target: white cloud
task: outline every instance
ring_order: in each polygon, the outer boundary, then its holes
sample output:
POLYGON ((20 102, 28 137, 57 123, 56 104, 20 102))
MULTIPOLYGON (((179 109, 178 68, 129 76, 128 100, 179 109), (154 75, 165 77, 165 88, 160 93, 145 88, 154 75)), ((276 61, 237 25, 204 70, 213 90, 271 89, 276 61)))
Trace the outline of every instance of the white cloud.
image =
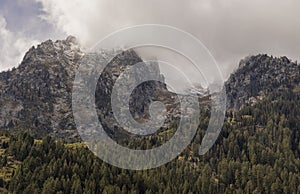
POLYGON ((0 69, 2 70, 6 70, 13 67, 18 65, 21 61, 23 57, 25 52, 33 45, 37 44, 39 42, 28 37, 24 37, 24 35, 20 33, 18 33, 12 32, 7 29, 7 25, 6 21, 4 17, 0 15, 0 65, 0 69))
POLYGON ((300 1, 296 0, 250 0, 246 1, 234 0, 187 0, 183 1, 179 0, 128 0, 124 1, 110 0, 89 0, 85 1, 81 0, 35 0, 42 3, 46 19, 67 34, 72 34, 78 37, 84 45, 89 46, 113 31, 132 25, 148 23, 157 23, 171 25, 187 31, 193 34, 201 40, 209 49, 215 57, 225 72, 224 74, 228 74, 237 64, 240 59, 250 54, 266 53, 274 55, 286 55, 291 58, 299 60, 300 40, 299 36, 300 32, 300 14, 299 10, 300 5, 300 1))

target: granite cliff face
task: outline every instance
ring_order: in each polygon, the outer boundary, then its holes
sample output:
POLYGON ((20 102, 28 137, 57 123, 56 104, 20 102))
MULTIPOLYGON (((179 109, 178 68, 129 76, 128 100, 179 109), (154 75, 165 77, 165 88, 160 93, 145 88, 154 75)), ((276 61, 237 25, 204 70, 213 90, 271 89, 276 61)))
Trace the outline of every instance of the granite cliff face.
MULTIPOLYGON (((57 137, 66 138, 78 137, 72 111, 72 92, 75 73, 84 55, 74 37, 70 36, 65 40, 53 41, 49 40, 31 48, 26 54, 21 64, 12 70, 0 73, 0 129, 7 129, 12 131, 27 130, 40 137, 50 134, 57 137)), ((300 91, 300 66, 285 57, 277 58, 264 55, 250 56, 241 61, 237 70, 233 73, 225 84, 228 100, 228 108, 238 110, 246 104, 254 104, 272 92, 290 89, 294 91, 300 91)), ((119 131, 123 131, 117 127, 111 106, 111 98, 112 89, 116 81, 127 68, 137 63, 144 62, 133 50, 122 51, 103 51, 101 55, 97 55, 90 61, 102 60, 106 65, 98 80, 95 96, 98 116, 108 132, 111 136, 116 136, 119 131), (115 56, 111 61, 107 60, 115 56)), ((174 121, 178 121, 180 114, 178 96, 168 90, 164 82, 164 78, 160 73, 159 66, 154 62, 148 69, 148 73, 159 75, 161 81, 150 81, 139 85, 132 93, 130 97, 130 113, 139 123, 149 119, 149 105, 154 101, 161 101, 166 105, 167 115, 166 126, 174 121)), ((209 108, 210 96, 207 92, 200 88, 192 88, 188 93, 204 97, 199 99, 202 107, 209 108)), ((144 76, 137 72, 136 76, 144 76)), ((96 71, 95 75, 99 76, 96 71)))
MULTIPOLYGON (((75 38, 70 36, 65 40, 54 42, 50 40, 30 49, 26 54, 20 66, 9 71, 0 73, 0 128, 14 131, 23 130, 27 130, 40 137, 50 134, 57 137, 70 138, 78 136, 72 113, 72 90, 75 73, 84 54, 80 49, 75 38)), ((126 68, 143 60, 132 50, 120 52, 119 50, 115 58, 109 62, 109 57, 116 54, 115 51, 105 51, 99 56, 95 56, 97 60, 101 60, 108 63, 98 81, 96 93, 96 102, 99 118, 111 133, 114 133, 113 129, 115 122, 111 109, 111 102, 110 97, 113 85, 117 79, 126 68)), ((164 77, 160 74, 158 64, 154 64, 149 69, 150 73, 159 74, 161 78, 161 82, 147 82, 140 85, 134 90, 130 100, 130 111, 137 119, 141 119, 149 117, 146 110, 149 108, 149 103, 155 100, 163 101, 168 104, 169 109, 175 110, 174 104, 175 96, 167 90, 166 86, 163 82, 164 77)))
POLYGON ((29 130, 38 136, 43 136, 50 133, 56 133, 62 128, 66 134, 69 130, 73 131, 75 125, 70 121, 72 120, 71 107, 71 98, 70 94, 72 90, 72 82, 76 68, 78 67, 78 63, 83 54, 80 50, 75 38, 70 36, 65 40, 53 42, 49 40, 41 44, 36 47, 32 47, 26 54, 18 68, 14 68, 10 71, 0 73, 0 105, 1 109, 0 116, 0 126, 2 129, 17 130, 29 130))
POLYGON ((228 108, 240 109, 243 105, 248 104, 254 104, 258 101, 262 99, 271 93, 290 89, 298 92, 300 85, 300 65, 297 64, 297 62, 293 62, 289 59, 285 57, 277 58, 271 56, 265 55, 258 55, 254 56, 248 57, 241 61, 237 70, 233 73, 225 84, 228 98, 228 108))
MULTIPOLYGON (((167 87, 164 83, 164 76, 160 74, 160 72, 158 64, 154 62, 150 64, 146 64, 145 69, 135 69, 132 73, 125 75, 130 78, 125 81, 135 82, 148 74, 153 74, 159 77, 159 81, 150 80, 138 85, 132 92, 130 96, 129 109, 131 114, 134 119, 141 123, 145 122, 150 118, 149 109, 150 104, 155 101, 159 101, 164 103, 168 111, 166 123, 166 127, 172 120, 172 115, 173 115, 179 112, 178 108, 178 99, 176 98, 176 94, 168 91, 167 87)), ((132 66, 139 63, 143 63, 143 60, 136 54, 134 50, 130 50, 126 51, 117 51, 118 54, 109 62, 107 63, 98 80, 95 95, 95 102, 98 109, 97 112, 101 123, 111 137, 119 137, 129 133, 120 128, 112 110, 112 104, 111 100, 113 87, 115 87, 116 81, 122 75, 132 66)), ((127 82, 122 85, 125 86, 123 90, 130 91, 127 82)), ((121 96, 125 91, 120 94, 121 96)))

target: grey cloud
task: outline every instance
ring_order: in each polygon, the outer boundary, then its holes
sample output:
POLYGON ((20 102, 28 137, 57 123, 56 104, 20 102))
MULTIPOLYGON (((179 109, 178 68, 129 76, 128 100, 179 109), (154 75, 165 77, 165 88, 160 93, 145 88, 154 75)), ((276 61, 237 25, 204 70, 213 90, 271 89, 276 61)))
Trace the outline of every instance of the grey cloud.
MULTIPOLYGON (((36 13, 45 20, 47 25, 43 26, 44 31, 48 31, 52 33, 44 34, 53 38, 61 37, 65 34, 71 34, 77 36, 81 41, 82 45, 88 48, 107 35, 119 29, 133 25, 149 23, 154 23, 170 25, 184 30, 194 35, 206 45, 220 65, 225 77, 236 67, 240 59, 252 54, 265 53, 278 56, 285 55, 294 60, 299 60, 300 42, 300 22, 299 15, 300 1, 296 0, 251 0, 246 1, 234 0, 187 0, 183 1, 175 0, 128 0, 124 1, 110 0, 90 0, 86 1, 78 0, 35 0, 40 10, 36 13), (58 29, 56 30, 49 30, 52 24, 58 29)), ((31 24, 37 27, 41 23, 31 24)), ((19 0, 18 2, 26 2, 23 0, 19 0)), ((46 37, 38 37, 41 39, 46 37)))
POLYGON ((154 0, 150 1, 142 0, 129 0, 125 1, 107 0, 98 1, 94 0, 87 1, 71 0, 59 1, 61 0, 36 0, 44 5, 44 11, 48 13, 47 19, 68 34, 73 34, 79 37, 85 46, 90 46, 94 43, 108 34, 118 29, 132 25, 148 23, 155 23, 171 25, 182 29, 193 34, 207 46, 214 56, 227 76, 237 64, 240 59, 251 54, 266 53, 274 55, 286 55, 293 59, 299 59, 300 43, 300 15, 298 10, 300 7, 300 1, 294 0, 251 0, 246 1, 232 0, 218 0, 214 1, 206 0, 188 0, 184 1, 172 0, 154 0))

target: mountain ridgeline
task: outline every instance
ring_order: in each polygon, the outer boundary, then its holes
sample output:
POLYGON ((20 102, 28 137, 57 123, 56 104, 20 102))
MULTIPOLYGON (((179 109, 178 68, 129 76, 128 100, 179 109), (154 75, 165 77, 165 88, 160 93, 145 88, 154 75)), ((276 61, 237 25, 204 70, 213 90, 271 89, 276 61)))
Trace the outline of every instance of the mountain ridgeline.
MULTIPOLYGON (((209 122, 211 96, 198 93, 201 106, 198 130, 192 143, 174 160, 158 168, 141 171, 134 171, 117 168, 102 161, 89 150, 84 142, 80 142, 72 114, 72 91, 75 74, 84 55, 73 36, 63 40, 54 42, 49 40, 28 51, 19 67, 0 73, 0 135, 0 193, 7 193, 136 193, 149 194, 160 193, 164 194, 183 193, 273 193, 300 193, 300 65, 285 57, 278 58, 261 54, 243 59, 237 69, 225 83, 228 107, 223 127, 215 145, 204 155, 198 156, 199 146, 204 136, 209 122)), ((144 61, 132 50, 127 51, 118 51, 117 55, 109 62, 109 57, 114 55, 116 51, 105 51, 104 55, 94 57, 107 65, 98 79, 95 98, 98 116, 106 131, 112 137, 122 137, 118 143, 128 147, 142 150, 152 148, 166 141, 174 134, 180 113, 177 95, 169 91, 164 83, 156 62, 148 69, 151 73, 159 75, 161 82, 146 82, 138 86, 131 95, 130 104, 130 112, 136 120, 142 122, 150 117, 148 113, 150 103, 158 100, 166 104, 168 114, 164 127, 155 134, 137 139, 118 127, 111 109, 111 96, 113 85, 126 68, 144 61)))
POLYGON ((293 62, 286 57, 276 58, 265 54, 263 55, 251 56, 246 58, 240 62, 238 69, 232 74, 228 80, 225 85, 228 96, 228 107, 236 109, 242 108, 241 107, 246 104, 254 104, 258 101, 261 100, 270 94, 275 92, 282 91, 290 89, 290 90, 299 91, 300 85, 300 66, 297 62, 293 62))
MULTIPOLYGON (((0 73, 0 128, 15 131, 29 131, 37 137, 43 137, 49 134, 57 137, 66 138, 73 138, 78 136, 72 113, 72 90, 75 73, 84 54, 80 49, 78 45, 75 37, 70 36, 65 40, 59 40, 55 42, 49 40, 37 46, 37 48, 33 47, 27 52, 20 65, 12 70, 0 73)), ((299 91, 300 69, 299 65, 285 57, 277 58, 266 55, 249 56, 241 61, 239 67, 230 77, 225 84, 227 95, 228 109, 238 110, 246 104, 251 104, 253 105, 267 96, 272 93, 289 89, 299 91)), ((127 67, 143 61, 133 50, 119 52, 117 56, 115 51, 105 51, 106 53, 100 56, 101 64, 109 63, 101 75, 97 84, 96 97, 96 104, 98 108, 98 114, 99 118, 109 133, 113 135, 116 121, 111 110, 111 100, 110 100, 112 89, 117 79, 127 67), (114 54, 116 57, 110 61, 107 60, 114 54)), ((162 82, 147 82, 139 86, 131 95, 130 106, 131 113, 135 118, 140 120, 149 118, 149 105, 152 101, 159 100, 167 105, 168 113, 168 124, 173 119, 179 117, 178 100, 175 93, 169 92, 165 84, 163 75, 160 75, 162 82)), ((156 74, 160 74, 158 65, 154 64, 150 71, 156 74)))
MULTIPOLYGON (((84 54, 80 49, 75 38, 70 36, 65 40, 53 42, 49 40, 37 46, 37 48, 32 47, 26 54, 20 66, 9 71, 0 73, 0 128, 12 131, 28 131, 40 138, 49 135, 62 138, 78 138, 78 135, 72 113, 72 90, 76 71, 84 54)), ((95 56, 94 60, 98 60, 95 65, 103 65, 107 64, 99 78, 96 91, 96 103, 99 118, 109 133, 114 134, 113 128, 116 122, 112 113, 110 96, 114 85, 117 79, 126 68, 137 63, 143 62, 141 58, 132 50, 126 51, 107 51, 102 55, 95 56), (108 61, 112 55, 117 55, 110 61, 108 61)), ((173 104, 176 96, 167 90, 166 86, 163 82, 164 77, 160 74, 159 69, 157 64, 153 64, 148 69, 149 73, 157 74, 161 77, 161 82, 150 81, 142 84, 135 89, 130 99, 130 111, 137 119, 149 117, 147 114, 150 102, 154 101, 158 99, 170 104, 169 108, 173 104)), ((177 108, 172 106, 174 111, 177 108)))
POLYGON ((68 37, 68 39, 54 42, 49 40, 37 46, 37 48, 33 47, 27 52, 22 62, 18 67, 6 72, 0 73, 0 104, 1 108, 0 117, 0 126, 2 129, 17 130, 28 130, 38 136, 42 137, 48 134, 56 132, 63 128, 65 134, 70 130, 74 131, 74 125, 70 121, 72 120, 71 105, 71 98, 72 84, 74 77, 74 72, 78 67, 78 63, 83 54, 76 44, 76 39, 72 37, 68 37))

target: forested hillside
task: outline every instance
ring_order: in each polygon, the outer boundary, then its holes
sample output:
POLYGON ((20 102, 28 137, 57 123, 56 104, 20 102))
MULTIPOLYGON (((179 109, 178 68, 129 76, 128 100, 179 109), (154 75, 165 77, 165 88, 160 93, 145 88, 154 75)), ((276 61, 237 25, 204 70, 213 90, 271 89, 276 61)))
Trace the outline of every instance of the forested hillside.
MULTIPOLYGON (((193 141, 175 160, 155 169, 140 171, 125 170, 110 165, 97 158, 80 139, 77 133, 72 112, 72 88, 76 69, 83 54, 79 48, 74 37, 69 37, 65 40, 53 42, 49 40, 29 50, 20 66, 0 74, 0 193, 7 193, 136 193, 251 193, 300 193, 300 65, 285 57, 278 58, 266 55, 251 56, 242 60, 237 70, 233 73, 225 84, 228 100, 226 118, 221 132, 214 146, 203 156, 198 155, 199 147, 204 136, 210 119, 210 103, 213 96, 197 94, 201 105, 198 131, 193 141)), ((149 118, 149 102, 159 100, 167 105, 167 118, 163 127, 155 133, 145 136, 135 136, 118 127, 111 110, 111 102, 110 98, 112 87, 117 79, 127 67, 143 61, 133 50, 121 52, 110 62, 98 81, 95 97, 98 117, 108 134, 121 145, 129 148, 142 150, 149 149, 162 145, 172 137, 177 128, 180 113, 175 93, 169 92, 164 83, 147 82, 140 85, 133 92, 130 102, 130 113, 138 120, 144 121, 149 118)), ((151 72, 161 76, 158 66, 154 64, 151 72)), ((100 58, 106 62, 105 57, 100 58)))
MULTIPOLYGON (((191 146, 175 160, 159 168, 145 171, 134 171, 119 169, 103 162, 94 156, 83 143, 69 144, 47 137, 40 141, 34 140, 30 135, 21 133, 17 135, 11 135, 6 132, 2 133, 1 144, 3 153, 1 157, 1 186, 11 192, 38 193, 149 193, 300 193, 300 187, 300 157, 299 131, 300 107, 300 97, 298 91, 286 90, 268 96, 263 100, 252 106, 246 106, 237 112, 228 112, 226 121, 218 141, 210 151, 205 156, 198 156, 197 152, 207 124, 208 112, 202 114, 201 123, 199 127, 199 132, 191 146), (9 169, 14 169, 10 178, 9 169)), ((135 145, 134 139, 124 144, 144 148, 154 143, 155 138, 151 138, 135 145)))

